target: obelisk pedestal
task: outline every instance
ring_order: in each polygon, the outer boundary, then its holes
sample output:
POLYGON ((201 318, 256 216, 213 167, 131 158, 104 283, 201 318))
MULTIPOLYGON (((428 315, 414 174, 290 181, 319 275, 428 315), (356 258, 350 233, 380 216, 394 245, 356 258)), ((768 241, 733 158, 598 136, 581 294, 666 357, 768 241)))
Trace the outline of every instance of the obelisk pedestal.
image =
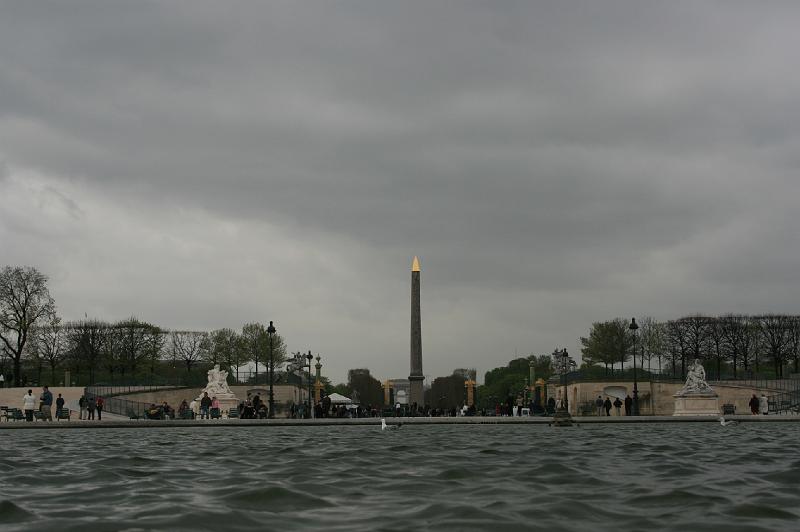
POLYGON ((409 377, 410 385, 410 391, 409 402, 412 406, 414 403, 421 408, 424 404, 424 391, 423 386, 424 376, 422 372, 421 322, 420 305, 420 268, 418 259, 415 255, 412 265, 411 278, 411 316, 410 339, 410 373, 409 377))

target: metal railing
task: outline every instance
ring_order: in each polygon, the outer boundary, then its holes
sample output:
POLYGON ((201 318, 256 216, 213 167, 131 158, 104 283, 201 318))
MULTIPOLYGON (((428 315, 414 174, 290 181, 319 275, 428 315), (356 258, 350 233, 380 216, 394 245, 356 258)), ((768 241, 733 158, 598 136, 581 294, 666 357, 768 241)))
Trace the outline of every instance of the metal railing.
POLYGON ((159 391, 180 389, 184 389, 184 386, 89 386, 85 388, 85 395, 87 399, 96 398, 100 395, 104 400, 104 411, 115 414, 133 418, 141 418, 145 417, 145 413, 150 407, 150 403, 142 402, 116 397, 120 395, 153 391, 159 391))

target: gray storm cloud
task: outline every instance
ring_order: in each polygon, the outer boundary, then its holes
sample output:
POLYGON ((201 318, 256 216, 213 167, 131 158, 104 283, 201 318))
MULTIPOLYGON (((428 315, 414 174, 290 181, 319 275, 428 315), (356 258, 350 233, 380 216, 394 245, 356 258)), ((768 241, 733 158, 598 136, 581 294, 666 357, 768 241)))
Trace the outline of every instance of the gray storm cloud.
POLYGON ((51 288, 64 318, 75 319, 86 313, 117 320, 133 314, 167 327, 210 328, 274 319, 293 349, 319 350, 333 380, 343 380, 349 367, 368 367, 381 377, 401 377, 408 373, 409 266, 414 254, 422 258, 423 367, 433 377, 463 366, 477 367, 479 375, 519 354, 548 353, 558 346, 578 353, 578 339, 597 319, 649 315, 664 319, 692 312, 796 312, 798 239, 794 226, 800 188, 800 69, 796 68, 800 7, 790 2, 652 2, 496 3, 434 2, 379 4, 372 2, 246 3, 184 2, 113 5, 103 2, 25 3, 0 7, 0 264, 34 264, 51 277, 51 288))

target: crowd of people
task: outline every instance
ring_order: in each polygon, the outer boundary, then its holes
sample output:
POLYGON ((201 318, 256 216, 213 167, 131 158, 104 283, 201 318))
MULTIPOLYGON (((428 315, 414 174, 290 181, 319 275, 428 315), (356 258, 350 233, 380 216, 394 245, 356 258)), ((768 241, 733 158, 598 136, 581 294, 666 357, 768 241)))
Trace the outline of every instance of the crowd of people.
MULTIPOLYGON (((395 404, 393 410, 394 416, 429 417, 447 417, 483 415, 508 416, 522 416, 524 410, 520 401, 509 396, 505 402, 496 403, 493 410, 476 410, 475 406, 443 408, 433 408, 428 405, 407 405, 395 404)), ((199 402, 195 400, 188 402, 184 399, 176 410, 165 401, 160 404, 151 403, 144 413, 145 419, 195 419, 198 414, 201 420, 222 417, 219 400, 205 392, 199 402)), ((381 417, 386 414, 383 408, 371 405, 332 404, 330 397, 324 396, 313 408, 313 418, 350 418, 381 417)), ((55 402, 57 414, 65 408, 65 401, 60 393, 55 400, 47 385, 43 386, 41 394, 37 397, 30 388, 23 398, 23 409, 25 420, 31 422, 36 418, 46 421, 53 420, 52 406, 55 402)), ((598 395, 594 402, 596 416, 612 416, 612 408, 615 416, 632 416, 632 398, 628 394, 624 399, 598 395)), ((268 417, 268 404, 257 394, 251 397, 249 393, 247 398, 239 403, 235 413, 242 419, 264 419, 268 417)), ((102 396, 82 395, 79 400, 79 420, 101 420, 105 402, 102 396)), ((537 397, 528 404, 527 415, 550 415, 561 407, 560 400, 550 397, 544 405, 540 404, 537 397)), ((754 393, 748 403, 753 415, 768 415, 769 405, 767 397, 762 393, 760 398, 754 393)), ((293 419, 309 418, 306 404, 290 404, 286 417, 293 419)))
MULTIPOLYGON (((60 392, 55 398, 48 385, 43 385, 41 393, 37 396, 33 394, 33 389, 28 389, 22 400, 22 412, 27 422, 32 422, 36 419, 44 421, 53 421, 54 414, 52 408, 56 408, 55 414, 56 418, 70 418, 70 411, 66 406, 66 401, 60 392)), ((97 412, 97 420, 101 419, 104 400, 101 396, 92 396, 87 399, 84 395, 79 400, 79 419, 94 419, 97 412)))

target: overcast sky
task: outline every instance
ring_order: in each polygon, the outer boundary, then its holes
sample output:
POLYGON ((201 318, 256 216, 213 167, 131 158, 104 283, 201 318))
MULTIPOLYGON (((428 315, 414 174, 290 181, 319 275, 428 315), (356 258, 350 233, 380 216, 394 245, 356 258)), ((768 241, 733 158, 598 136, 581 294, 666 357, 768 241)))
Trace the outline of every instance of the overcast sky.
POLYGON ((723 1, 421 2, 102 2, 2 2, 0 9, 0 265, 34 265, 50 277, 50 290, 64 319, 137 317, 168 328, 205 330, 273 320, 291 349, 320 352, 325 373, 338 383, 352 367, 368 367, 380 380, 409 375, 410 266, 415 254, 422 266, 423 371, 431 378, 468 366, 483 373, 518 356, 566 347, 573 355, 594 321, 650 315, 663 320, 691 313, 798 312, 800 237, 796 222, 800 200, 800 3, 723 1))

